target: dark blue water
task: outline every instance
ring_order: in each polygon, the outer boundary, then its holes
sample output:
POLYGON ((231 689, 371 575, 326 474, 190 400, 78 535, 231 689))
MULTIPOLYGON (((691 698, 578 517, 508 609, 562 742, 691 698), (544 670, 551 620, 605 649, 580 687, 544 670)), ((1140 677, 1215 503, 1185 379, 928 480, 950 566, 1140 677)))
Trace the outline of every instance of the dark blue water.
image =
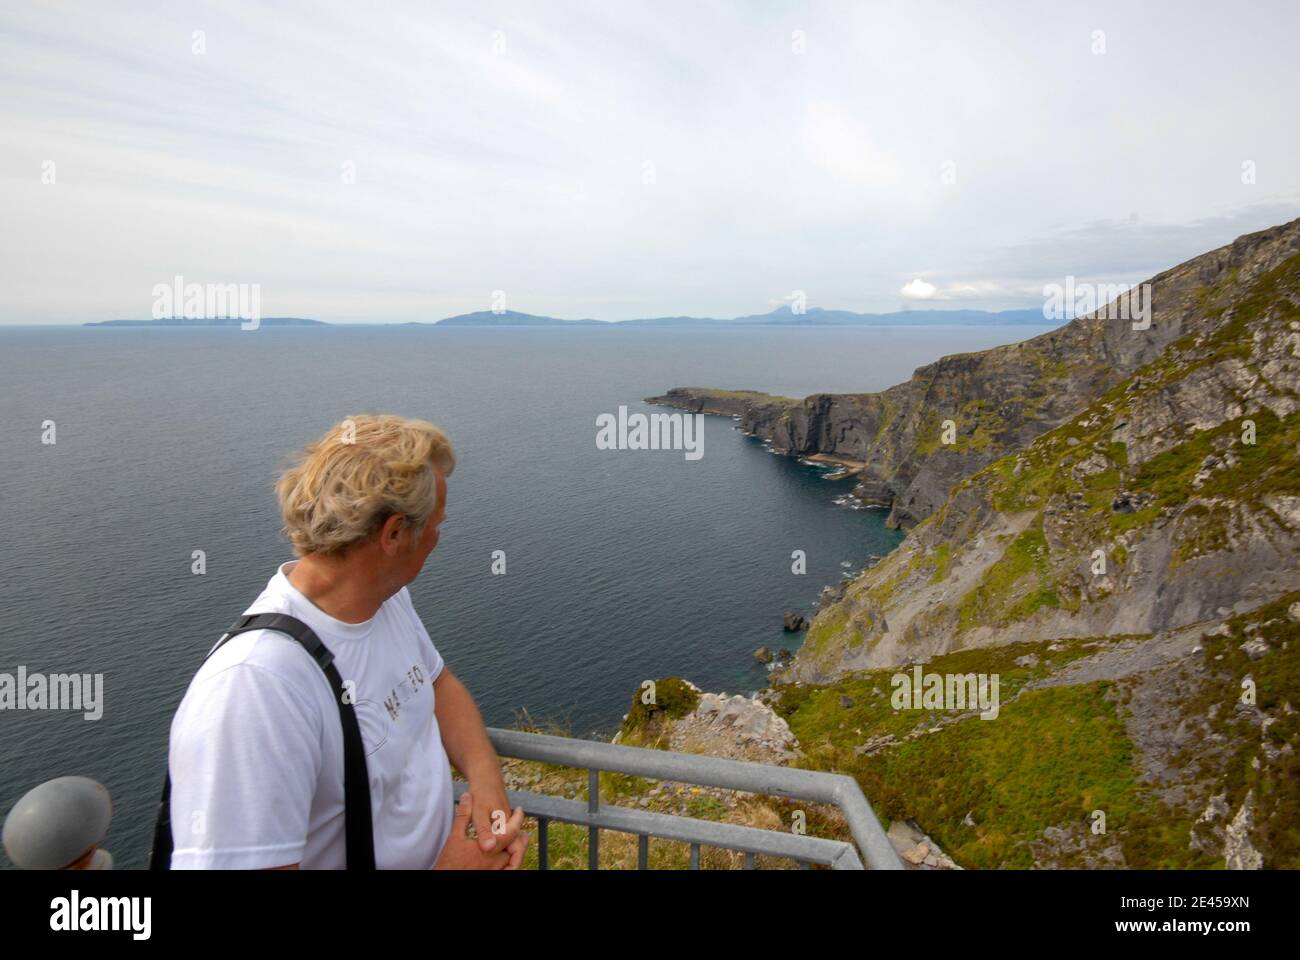
POLYGON ((595 447, 596 417, 625 405, 648 412, 641 398, 681 385, 753 388, 786 395, 883 389, 937 356, 1019 340, 1039 331, 1022 328, 651 330, 391 328, 221 330, 111 329, 0 329, 0 494, 5 530, 0 555, 0 672, 103 673, 106 710, 98 722, 70 712, 0 712, 0 813, 41 780, 74 773, 93 777, 109 786, 117 811, 107 845, 123 867, 143 865, 160 785, 170 716, 205 651, 291 554, 281 537, 272 484, 292 453, 349 413, 390 412, 430 419, 448 431, 458 454, 441 541, 411 594, 447 664, 470 686, 489 725, 509 725, 521 710, 582 735, 610 734, 643 679, 680 674, 706 689, 747 692, 764 685, 765 672, 750 656, 755 647, 792 645, 780 622, 784 609, 811 611, 821 588, 899 541, 877 511, 850 511, 832 502, 849 489, 735 431, 730 419, 706 418, 703 459, 688 462, 680 451, 601 451, 595 447), (790 554, 807 551, 808 575, 792 576, 790 554), (493 550, 506 551, 507 575, 490 575, 493 550), (57 444, 40 443, 44 420, 56 421, 57 444), (207 574, 190 573, 194 550, 206 552, 207 574))

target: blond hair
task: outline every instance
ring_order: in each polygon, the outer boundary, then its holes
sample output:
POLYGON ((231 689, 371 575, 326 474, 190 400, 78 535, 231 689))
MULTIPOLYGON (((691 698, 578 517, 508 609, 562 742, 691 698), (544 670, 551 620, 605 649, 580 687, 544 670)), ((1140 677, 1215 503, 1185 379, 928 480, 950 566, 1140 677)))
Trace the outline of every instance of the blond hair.
POLYGON ((437 489, 434 464, 450 477, 455 465, 455 456, 447 436, 430 422, 391 415, 361 415, 344 419, 304 450, 296 464, 281 475, 276 487, 286 535, 297 555, 338 553, 375 534, 391 514, 402 514, 418 537, 435 508, 437 489))

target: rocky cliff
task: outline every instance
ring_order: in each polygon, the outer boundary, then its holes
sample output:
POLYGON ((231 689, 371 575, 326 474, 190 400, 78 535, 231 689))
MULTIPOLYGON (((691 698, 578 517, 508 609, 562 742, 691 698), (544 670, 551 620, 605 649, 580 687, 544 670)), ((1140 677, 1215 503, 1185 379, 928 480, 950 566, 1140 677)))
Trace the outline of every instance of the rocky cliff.
POLYGON ((770 441, 774 451, 795 455, 824 454, 863 465, 856 494, 866 502, 889 508, 889 524, 909 528, 934 513, 946 500, 954 484, 1063 423, 1102 394, 1160 356, 1168 346, 1192 332, 1204 332, 1217 323, 1223 305, 1206 299, 1206 290, 1218 290, 1219 299, 1228 299, 1258 274, 1271 269, 1296 250, 1299 221, 1245 237, 1150 279, 1151 323, 1146 329, 1135 329, 1132 319, 1146 303, 1123 296, 1103 309, 1028 341, 976 353, 949 356, 917 369, 908 382, 871 394, 816 394, 799 400, 754 392, 680 387, 647 401, 691 411, 739 417, 743 430, 770 441), (953 421, 955 443, 943 443, 945 421, 953 421))
MULTIPOLYGON (((1033 639, 1152 633, 1252 609, 1300 585, 1300 471, 1296 451, 1300 427, 1300 221, 1247 237, 1159 276, 1152 331, 1128 334, 1144 344, 1130 349, 1114 342, 1099 354, 1116 358, 1115 369, 1127 369, 1162 341, 1166 347, 1122 377, 1094 374, 1095 355, 1083 364, 1090 387, 1063 383, 1063 394, 1092 397, 1058 425, 1036 420, 1037 437, 965 474, 895 551, 853 583, 817 617, 794 666, 798 676, 812 678, 852 669, 906 662, 965 647, 1033 639)), ((926 469, 934 476, 964 474, 974 462, 959 449, 939 445, 927 458, 926 469)), ((1091 320, 1078 323, 1078 329, 1103 329, 1091 320)))
POLYGON ((743 426, 789 454, 824 453, 865 464, 860 496, 886 506, 909 534, 891 555, 828 595, 794 661, 767 696, 815 767, 852 772, 885 818, 914 820, 963 866, 1300 867, 1300 752, 1300 436, 1300 224, 1299 220, 1248 236, 1152 278, 1151 325, 1140 330, 1108 309, 1019 345, 939 360, 882 394, 814 396, 799 400, 733 392, 676 389, 658 400, 689 409, 741 416, 743 426), (1000 676, 1003 708, 992 723, 968 709, 897 709, 889 685, 903 663, 948 676, 1000 676), (956 443, 941 442, 942 421, 953 420, 956 443))

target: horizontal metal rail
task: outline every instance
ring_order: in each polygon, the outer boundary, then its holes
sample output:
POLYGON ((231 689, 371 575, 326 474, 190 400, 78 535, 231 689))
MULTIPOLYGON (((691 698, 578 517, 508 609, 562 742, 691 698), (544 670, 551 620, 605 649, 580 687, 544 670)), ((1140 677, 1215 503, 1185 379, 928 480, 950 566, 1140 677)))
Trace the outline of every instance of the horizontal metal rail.
MULTIPOLYGON (((593 813, 585 802, 524 791, 507 791, 512 807, 522 807, 527 815, 549 822, 554 821, 583 825, 593 830, 609 830, 637 835, 639 839, 652 837, 688 843, 697 846, 710 846, 810 862, 838 869, 863 869, 862 864, 853 846, 849 843, 738 825, 721 823, 606 804, 593 813)), ((467 784, 459 782, 455 784, 456 798, 467 789, 467 784)))
MULTIPOLYGON (((638 835, 638 867, 647 868, 649 837, 690 843, 692 868, 698 870, 700 847, 707 846, 744 851, 746 868, 752 868, 755 853, 793 859, 807 866, 815 863, 837 869, 863 869, 863 857, 869 869, 904 869, 902 864, 856 781, 845 775, 492 728, 487 729, 490 738, 499 756, 588 770, 588 801, 584 802, 521 791, 510 791, 510 802, 538 820, 539 867, 548 869, 547 826, 550 820, 583 825, 589 828, 588 865, 592 870, 598 867, 599 831, 603 829, 638 835), (599 774, 602 770, 652 779, 723 788, 834 805, 844 814, 857 847, 840 841, 601 804, 599 794, 599 774)), ((467 786, 456 784, 457 797, 467 786)))

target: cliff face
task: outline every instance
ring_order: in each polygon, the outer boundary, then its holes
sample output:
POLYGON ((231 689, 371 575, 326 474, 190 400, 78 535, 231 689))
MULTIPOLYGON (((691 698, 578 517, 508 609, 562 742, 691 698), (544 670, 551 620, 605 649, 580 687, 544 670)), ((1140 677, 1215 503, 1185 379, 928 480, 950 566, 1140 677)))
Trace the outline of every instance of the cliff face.
POLYGON ((740 416, 747 428, 792 454, 827 453, 868 463, 865 495, 891 507, 893 520, 912 528, 898 549, 826 599, 794 661, 767 696, 815 766, 851 773, 887 817, 915 821, 963 867, 1295 868, 1300 865, 1300 712, 1295 706, 1300 690, 1300 220, 1249 236, 1155 277, 1150 329, 1093 316, 1021 345, 944 359, 881 394, 789 399, 707 391, 674 391, 665 402, 740 416), (999 676, 1002 707, 993 723, 962 704, 901 710, 890 692, 903 663, 946 677, 999 676), (956 420, 958 443, 937 442, 937 423, 956 420))
MULTIPOLYGON (((827 677, 847 670, 909 662, 960 648, 1048 638, 1149 634, 1250 610, 1300 585, 1300 221, 1243 239, 1155 278, 1179 296, 1157 309, 1142 346, 1125 347, 1089 321, 1080 324, 1119 370, 1149 358, 1123 377, 1090 372, 1094 396, 1058 426, 1037 421, 1038 439, 995 458, 963 478, 896 551, 853 583, 816 618, 793 669, 801 678, 827 677)), ((972 463, 958 449, 939 447, 922 464, 931 475, 949 477, 972 463)), ((1078 383, 1062 384, 1072 398, 1087 393, 1078 383)))
POLYGON ((918 369, 909 381, 875 394, 817 394, 799 400, 751 392, 679 387, 649 401, 696 412, 738 416, 744 430, 771 441, 774 451, 795 455, 825 454, 865 464, 855 493, 866 502, 889 508, 889 524, 910 529, 942 506, 955 484, 1062 424, 1098 397, 1162 354, 1169 345, 1190 333, 1207 331, 1218 321, 1204 291, 1214 288, 1227 297, 1296 251, 1299 221, 1240 239, 1154 277, 1150 282, 1151 323, 1148 329, 1135 330, 1131 319, 1143 306, 1124 297, 1108 308, 1025 342, 976 353, 950 356, 918 369), (955 427, 955 444, 943 443, 945 420, 955 427))

